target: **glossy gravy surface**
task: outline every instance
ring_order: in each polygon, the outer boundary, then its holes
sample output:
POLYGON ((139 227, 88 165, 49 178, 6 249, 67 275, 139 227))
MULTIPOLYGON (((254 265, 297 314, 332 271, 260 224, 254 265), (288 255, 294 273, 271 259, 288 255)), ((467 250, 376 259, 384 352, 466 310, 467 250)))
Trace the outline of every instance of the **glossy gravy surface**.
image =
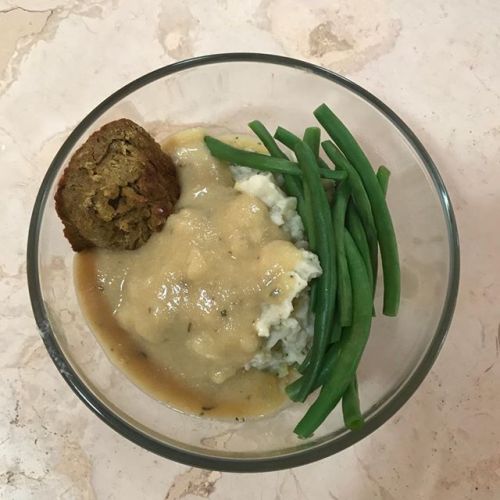
MULTIPOLYGON (((299 252, 282 230, 271 221, 267 207, 253 196, 236 191, 230 170, 210 156, 202 141, 203 131, 191 130, 173 136, 163 147, 177 164, 182 193, 175 214, 169 217, 163 231, 152 236, 144 246, 134 251, 110 251, 97 249, 80 253, 75 258, 75 279, 80 302, 86 318, 110 357, 131 379, 152 396, 184 411, 221 417, 262 415, 278 409, 286 400, 280 381, 272 374, 242 368, 258 351, 262 341, 257 335, 255 325, 264 304, 281 303, 291 292, 294 277, 291 273, 299 258, 299 252)), ((243 139, 232 138, 240 145, 243 139)))

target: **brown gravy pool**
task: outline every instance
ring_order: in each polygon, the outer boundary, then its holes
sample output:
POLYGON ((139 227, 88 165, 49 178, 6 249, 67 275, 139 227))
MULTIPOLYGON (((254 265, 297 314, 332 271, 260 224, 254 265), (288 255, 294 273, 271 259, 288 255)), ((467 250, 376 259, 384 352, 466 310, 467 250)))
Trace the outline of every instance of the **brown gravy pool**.
POLYGON ((297 250, 286 235, 270 219, 266 209, 258 199, 234 192, 232 178, 227 168, 212 159, 204 150, 201 131, 188 131, 177 135, 164 146, 177 162, 183 194, 179 203, 180 216, 176 214, 170 217, 164 229, 139 250, 116 252, 96 249, 77 254, 75 258, 75 282, 80 304, 90 326, 110 358, 130 379, 153 397, 186 412, 217 417, 254 417, 272 413, 281 407, 287 399, 283 390, 284 381, 269 373, 240 369, 258 350, 261 340, 256 335, 252 320, 258 316, 262 302, 280 303, 290 286, 290 271, 297 261, 297 250), (188 299, 179 290, 184 282, 199 285, 201 291, 210 291, 214 298, 206 311, 199 311, 199 304, 188 299), (196 214, 210 214, 208 220, 218 231, 219 237, 208 239, 195 233, 185 235, 198 220, 196 214), (202 259, 187 260, 186 255, 201 248, 202 259), (224 275, 212 277, 219 264, 229 271, 224 275), (241 226, 240 221, 244 221, 244 227, 236 235, 228 229, 241 226), (185 269, 194 271, 194 276, 176 276, 185 269), (166 290, 174 298, 167 301, 158 290, 166 290), (230 254, 229 260, 218 261, 220 254, 230 254), (170 242, 182 240, 178 251, 170 242), (230 209, 223 210, 216 204, 227 203, 230 209), (191 217, 191 211, 195 218, 183 222, 182 217, 191 217), (193 330, 201 323, 202 327, 199 334, 193 330), (212 292, 211 283, 221 292, 212 292), (189 348, 187 338, 195 339, 189 348))

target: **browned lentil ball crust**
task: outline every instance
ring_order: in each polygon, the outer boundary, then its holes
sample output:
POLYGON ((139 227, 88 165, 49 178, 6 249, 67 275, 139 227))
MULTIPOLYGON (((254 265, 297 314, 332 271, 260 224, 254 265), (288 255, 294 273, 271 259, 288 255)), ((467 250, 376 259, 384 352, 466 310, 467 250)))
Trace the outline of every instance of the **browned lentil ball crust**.
POLYGON ((170 157, 162 151, 160 145, 140 126, 128 119, 119 119, 105 125, 91 135, 72 157, 60 180, 55 197, 56 210, 64 225, 64 233, 75 252, 94 247, 113 249, 136 249, 146 242, 153 232, 161 230, 167 218, 173 211, 180 194, 180 189, 175 167, 170 157))

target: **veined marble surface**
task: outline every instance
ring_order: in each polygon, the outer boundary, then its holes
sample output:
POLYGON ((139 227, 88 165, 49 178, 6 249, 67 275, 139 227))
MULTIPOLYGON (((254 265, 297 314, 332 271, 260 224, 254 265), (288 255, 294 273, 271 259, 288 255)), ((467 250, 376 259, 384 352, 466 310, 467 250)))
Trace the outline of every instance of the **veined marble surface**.
POLYGON ((385 0, 169 0, 0 0, 0 163, 2 171, 0 220, 2 229, 0 273, 0 499, 155 499, 284 499, 389 500, 398 499, 500 499, 500 3, 496 0, 431 1, 385 0), (52 157, 69 132, 89 110, 118 87, 154 68, 191 56, 224 51, 260 51, 284 54, 322 64, 358 82, 394 108, 421 138, 440 169, 455 206, 461 236, 462 274, 460 297, 448 340, 432 371, 410 402, 379 430, 354 447, 321 462, 292 470, 254 475, 240 475, 196 470, 160 458, 126 441, 91 414, 64 383, 45 351, 33 321, 26 285, 25 246, 31 208, 40 182, 52 157))

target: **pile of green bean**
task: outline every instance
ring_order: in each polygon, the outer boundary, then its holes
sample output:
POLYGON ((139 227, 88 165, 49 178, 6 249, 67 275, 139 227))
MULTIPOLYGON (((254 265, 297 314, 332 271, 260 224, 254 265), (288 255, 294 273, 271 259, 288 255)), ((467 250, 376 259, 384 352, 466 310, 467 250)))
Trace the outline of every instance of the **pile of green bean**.
POLYGON ((303 439, 311 436, 341 400, 345 425, 353 430, 359 429, 364 423, 360 407, 356 371, 368 339, 374 313, 374 300, 379 248, 382 262, 384 290, 383 314, 394 317, 398 311, 400 295, 400 271, 397 244, 391 216, 385 198, 391 172, 383 165, 375 172, 366 156, 351 133, 326 104, 322 104, 313 113, 331 139, 321 143, 320 127, 308 127, 301 138, 279 126, 273 136, 260 121, 252 121, 249 126, 269 152, 269 155, 240 150, 209 136, 205 136, 205 143, 213 156, 230 163, 282 175, 284 191, 297 199, 297 209, 302 219, 311 250, 318 255, 323 271, 322 275, 313 281, 310 295, 311 309, 314 314, 314 333, 311 346, 303 363, 297 368, 301 376, 286 387, 287 395, 294 401, 303 402, 316 389, 321 388, 317 397, 293 432, 303 439), (334 194, 330 203, 325 188, 325 180, 334 182, 334 194), (275 141, 282 144, 294 153, 295 161, 291 160, 275 141), (333 165, 333 170, 320 155, 321 148, 333 165))

